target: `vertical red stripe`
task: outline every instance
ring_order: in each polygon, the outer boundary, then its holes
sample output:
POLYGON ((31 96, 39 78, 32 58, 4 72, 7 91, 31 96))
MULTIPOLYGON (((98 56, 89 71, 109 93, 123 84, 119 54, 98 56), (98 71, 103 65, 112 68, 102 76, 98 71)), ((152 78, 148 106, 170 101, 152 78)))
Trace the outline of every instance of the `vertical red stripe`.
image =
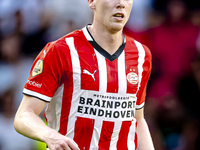
POLYGON ((86 118, 77 117, 76 124, 75 122, 74 140, 78 145, 80 149, 81 150, 89 150, 90 146, 90 144, 92 137, 94 125, 94 119, 90 119, 86 118))
POLYGON ((118 93, 118 59, 117 59, 113 61, 112 62, 106 59, 107 69, 107 92, 110 93, 118 93))
MULTIPOLYGON (((135 44, 133 43, 129 44, 131 43, 126 43, 125 59, 126 73, 127 76, 131 74, 129 73, 134 73, 138 75, 138 61, 139 55, 138 55, 139 53, 137 48, 135 44)), ((137 91, 138 83, 134 84, 130 83, 127 79, 127 93, 135 94, 137 91)))
POLYGON ((99 91, 99 71, 98 64, 94 49, 91 45, 89 45, 90 47, 85 43, 87 42, 82 40, 78 40, 74 42, 77 50, 77 52, 79 56, 81 71, 81 89, 88 90, 99 91))
MULTIPOLYGON (((71 69, 71 71, 68 72, 70 73, 63 77, 65 79, 68 79, 63 81, 64 83, 64 87, 62 103, 61 110, 60 123, 60 127, 59 131, 62 135, 66 135, 67 133, 68 118, 70 113, 71 104, 73 91, 73 74, 70 72, 72 72, 72 65, 71 61, 72 63, 71 57, 67 57, 69 58, 67 60, 69 65, 67 66, 69 70, 71 69)), ((67 52, 66 55, 70 56, 69 52, 68 54, 67 52)))
POLYGON ((134 139, 135 146, 135 150, 137 150, 138 141, 137 134, 136 132, 135 135, 135 141, 134 139))
MULTIPOLYGON (((64 95, 63 97, 61 109, 60 125, 60 127, 59 131, 62 135, 66 135, 67 133, 68 117, 69 117, 70 109, 71 105, 72 95, 69 95, 69 97, 67 97, 64 95)), ((67 91, 70 93, 69 91, 73 91, 73 86, 68 86, 71 87, 70 89, 69 87, 67 91)), ((66 83, 64 86, 64 91, 63 93, 66 93, 66 91, 65 92, 66 88, 65 87, 67 87, 66 83)), ((72 80, 71 80, 72 82, 74 81, 72 80)))
MULTIPOLYGON (((135 141, 134 139, 135 146, 135 150, 137 150, 138 143, 138 139, 136 131, 135 134, 135 141)), ((135 125, 136 127, 137 130, 137 121, 135 125)))
POLYGON ((131 124, 131 121, 123 121, 119 135, 119 136, 117 144, 117 150, 128 150, 127 142, 128 140, 128 135, 131 124))
POLYGON ((111 138, 113 132, 114 126, 114 122, 112 122, 104 121, 102 127, 101 133, 98 146, 99 146, 99 150, 109 150, 111 138))

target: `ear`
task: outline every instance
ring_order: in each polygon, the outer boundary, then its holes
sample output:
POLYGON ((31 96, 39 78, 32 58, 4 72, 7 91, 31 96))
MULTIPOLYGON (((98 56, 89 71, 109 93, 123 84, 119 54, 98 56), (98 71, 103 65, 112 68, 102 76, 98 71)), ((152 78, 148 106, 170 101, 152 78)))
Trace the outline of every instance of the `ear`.
POLYGON ((93 10, 95 9, 95 0, 87 0, 88 2, 89 7, 93 10))

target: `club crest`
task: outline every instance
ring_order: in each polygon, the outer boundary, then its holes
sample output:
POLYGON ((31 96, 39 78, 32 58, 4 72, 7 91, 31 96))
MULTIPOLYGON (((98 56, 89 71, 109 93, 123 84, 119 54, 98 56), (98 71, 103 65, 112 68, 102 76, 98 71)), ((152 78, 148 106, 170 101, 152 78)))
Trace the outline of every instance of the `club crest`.
POLYGON ((134 85, 138 83, 138 75, 136 73, 132 72, 131 72, 127 75, 127 79, 129 83, 134 84, 134 85))

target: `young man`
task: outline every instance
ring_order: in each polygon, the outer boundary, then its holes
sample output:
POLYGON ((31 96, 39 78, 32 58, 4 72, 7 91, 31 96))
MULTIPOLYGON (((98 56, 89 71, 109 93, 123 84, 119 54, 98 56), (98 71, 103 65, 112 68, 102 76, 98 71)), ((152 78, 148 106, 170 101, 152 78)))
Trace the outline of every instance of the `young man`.
POLYGON ((149 131, 143 115, 143 109, 145 98, 146 88, 151 69, 151 55, 149 49, 127 36, 123 35, 122 30, 129 17, 131 11, 133 0, 88 0, 89 7, 94 10, 94 17, 93 24, 87 26, 81 30, 69 34, 54 42, 49 43, 38 56, 34 63, 28 80, 23 91, 25 95, 16 115, 14 125, 16 130, 20 133, 33 139, 44 141, 50 150, 99 150, 152 150, 154 149, 149 131), (46 111, 46 115, 48 127, 38 116, 45 106, 47 102, 48 104, 46 111))

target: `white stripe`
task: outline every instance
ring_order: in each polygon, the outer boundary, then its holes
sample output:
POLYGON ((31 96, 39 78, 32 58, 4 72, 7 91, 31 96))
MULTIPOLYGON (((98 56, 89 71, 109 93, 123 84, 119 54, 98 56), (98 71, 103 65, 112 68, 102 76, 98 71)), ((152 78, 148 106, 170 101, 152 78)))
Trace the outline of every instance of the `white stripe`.
POLYGON ((84 27, 83 30, 83 32, 85 36, 88 41, 93 41, 93 40, 88 32, 87 27, 84 27))
POLYGON ((145 51, 141 43, 140 43, 136 41, 135 42, 135 43, 137 47, 139 52, 138 65, 138 72, 139 80, 137 92, 138 92, 141 85, 142 77, 143 70, 143 66, 145 58, 145 51))
POLYGON ((125 53, 124 50, 118 59, 118 77, 119 83, 118 88, 119 86, 118 93, 121 94, 125 95, 127 91, 127 83, 126 76, 125 61, 125 53))
POLYGON ((46 113, 47 121, 49 127, 55 129, 57 131, 59 131, 60 123, 60 119, 62 104, 63 94, 64 88, 64 84, 62 84, 57 90, 54 95, 54 96, 51 101, 52 102, 47 105, 46 113))
POLYGON ((136 105, 136 109, 140 109, 144 107, 145 103, 144 101, 141 105, 136 105))
POLYGON ((96 119, 94 125, 93 133, 90 145, 90 148, 88 149, 93 150, 97 150, 97 148, 99 141, 101 133, 102 126, 103 122, 101 119, 96 119))
POLYGON ((95 51, 97 58, 99 70, 99 93, 101 94, 105 94, 107 89, 107 69, 105 57, 103 57, 96 49, 95 51))
POLYGON ((119 122, 115 122, 112 136, 111 135, 110 149, 111 150, 116 150, 117 148, 117 144, 119 136, 119 133, 121 129, 122 122, 121 121, 119 122))
POLYGON ((23 93, 34 97, 37 97, 48 102, 50 102, 52 98, 53 97, 49 97, 39 93, 29 90, 24 88, 23 93))
POLYGON ((129 130, 128 139, 127 143, 128 147, 128 150, 135 150, 135 146, 134 142, 135 138, 136 126, 136 122, 135 118, 132 122, 132 123, 129 130))
MULTIPOLYGON (((95 51, 97 58, 98 65, 99 69, 99 93, 101 94, 105 94, 107 89, 107 70, 105 57, 103 57, 96 49, 95 51)), ((93 133, 90 145, 90 149, 92 150, 92 149, 96 150, 96 146, 97 146, 99 141, 102 127, 103 121, 102 119, 96 119, 95 121, 93 133)))
POLYGON ((80 78, 81 73, 80 62, 78 54, 76 48, 75 50, 74 39, 75 38, 71 37, 65 39, 67 44, 69 47, 72 61, 73 77, 73 85, 74 83, 73 89, 74 87, 73 92, 71 106, 70 111, 70 115, 68 121, 69 123, 67 129, 67 136, 73 139, 74 138, 74 134, 75 120, 76 109, 73 109, 77 107, 78 103, 78 96, 77 92, 80 91, 80 87, 81 77, 80 78), (74 86, 77 85, 79 86, 74 86))
MULTIPOLYGON (((139 54, 137 55, 139 55, 138 62, 138 73, 139 79, 137 92, 137 94, 139 90, 141 85, 142 77, 143 70, 143 66, 145 59, 145 51, 141 43, 140 43, 136 41, 135 42, 135 43, 138 49, 139 54)), ((143 107, 144 105, 144 103, 138 106, 137 104, 136 107, 138 109, 139 109, 143 107)))

